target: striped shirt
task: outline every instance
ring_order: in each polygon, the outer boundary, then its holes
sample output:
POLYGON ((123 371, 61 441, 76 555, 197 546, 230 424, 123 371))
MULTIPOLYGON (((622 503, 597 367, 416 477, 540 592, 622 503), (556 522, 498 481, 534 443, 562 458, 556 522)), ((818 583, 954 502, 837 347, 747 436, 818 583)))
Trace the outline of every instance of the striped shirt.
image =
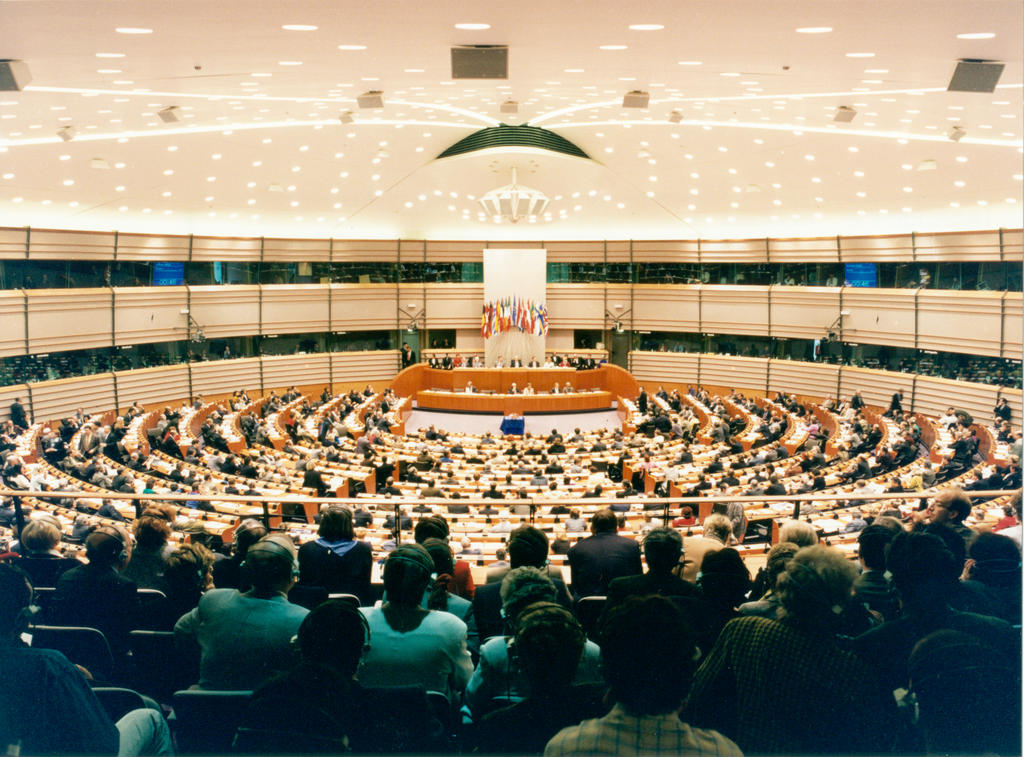
POLYGON ((563 729, 549 741, 544 752, 545 757, 560 757, 564 755, 618 755, 622 756, 664 754, 716 757, 742 757, 742 752, 731 740, 712 730, 694 728, 680 720, 675 712, 656 715, 635 716, 628 713, 620 704, 616 704, 605 717, 583 721, 581 724, 563 729))

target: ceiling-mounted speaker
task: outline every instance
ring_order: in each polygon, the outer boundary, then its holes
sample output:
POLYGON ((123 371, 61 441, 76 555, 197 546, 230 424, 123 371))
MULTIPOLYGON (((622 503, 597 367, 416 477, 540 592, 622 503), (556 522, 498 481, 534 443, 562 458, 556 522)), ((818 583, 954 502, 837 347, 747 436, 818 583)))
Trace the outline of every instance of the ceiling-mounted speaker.
POLYGON ((960 59, 958 63, 946 91, 977 92, 993 93, 1006 64, 1000 62, 977 59, 960 59))
POLYGON ((500 108, 500 112, 504 114, 513 114, 513 115, 518 113, 518 102, 513 100, 506 100, 501 104, 500 108))
POLYGON ((384 107, 383 91, 370 90, 357 97, 357 102, 359 107, 363 109, 375 109, 384 107))
POLYGON ((24 87, 28 85, 32 78, 27 65, 24 61, 7 59, 5 60, 0 60, 0 91, 21 91, 24 87))
POLYGON ((508 79, 508 47, 504 45, 466 45, 451 47, 451 61, 452 79, 508 79))
POLYGON ((847 106, 839 106, 836 111, 833 120, 836 122, 847 123, 852 122, 858 112, 853 107, 847 106))
POLYGON ((160 119, 165 123, 173 123, 181 121, 180 107, 176 106, 169 106, 158 111, 157 114, 160 119))
POLYGON ((648 92, 635 90, 629 92, 624 96, 622 106, 624 108, 638 108, 642 109, 647 108, 649 104, 650 96, 648 92))

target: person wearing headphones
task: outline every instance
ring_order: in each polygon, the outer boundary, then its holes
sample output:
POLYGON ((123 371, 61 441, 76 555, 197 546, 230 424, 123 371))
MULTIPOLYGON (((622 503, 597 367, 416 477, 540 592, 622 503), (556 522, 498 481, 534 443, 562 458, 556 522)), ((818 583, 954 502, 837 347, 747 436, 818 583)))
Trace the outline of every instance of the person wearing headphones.
POLYGON ((446 750, 444 731, 429 705, 424 689, 415 687, 366 688, 357 680, 362 663, 374 643, 367 620, 351 603, 339 600, 328 600, 315 607, 303 621, 293 642, 298 648, 300 660, 291 670, 272 679, 255 691, 247 714, 239 730, 235 747, 238 752, 262 754, 277 751, 272 745, 281 743, 278 728, 289 733, 283 742, 291 754, 306 752, 304 738, 312 738, 310 751, 370 753, 428 753, 446 750))
POLYGON ((174 626, 177 646, 185 650, 198 648, 200 655, 200 673, 199 688, 211 690, 252 690, 272 676, 288 669, 293 661, 290 641, 309 611, 305 608, 288 602, 287 593, 298 577, 297 550, 288 535, 276 533, 264 537, 248 548, 242 568, 253 588, 243 593, 234 589, 215 589, 205 593, 195 608, 181 617, 174 626))
POLYGON ((390 553, 385 564, 383 578, 386 599, 381 606, 359 608, 367 620, 374 640, 360 677, 364 684, 371 686, 393 686, 412 685, 447 694, 450 700, 464 689, 472 674, 473 666, 467 647, 467 625, 451 612, 423 609, 421 602, 435 569, 434 561, 427 550, 419 544, 403 544, 390 553))
POLYGON ((527 605, 518 616, 515 636, 508 644, 513 663, 522 673, 529 685, 529 695, 524 700, 489 713, 473 728, 470 738, 477 752, 484 754, 542 754, 546 743, 563 728, 603 714, 608 710, 603 703, 604 686, 597 683, 581 686, 573 684, 587 642, 585 633, 570 611, 558 604, 544 601, 527 605))
POLYGON ((234 588, 246 592, 250 587, 247 580, 242 575, 241 566, 245 559, 246 553, 250 546, 268 534, 267 529, 260 521, 249 518, 242 521, 234 531, 233 552, 231 558, 215 561, 213 568, 213 583, 218 588, 234 588))
POLYGON ((129 632, 137 626, 137 612, 138 604, 136 584, 119 574, 130 558, 132 545, 130 534, 120 526, 102 525, 85 539, 85 552, 88 563, 65 571, 58 580, 50 608, 50 618, 55 624, 92 627, 101 631, 106 637, 117 665, 123 664, 127 653, 129 632))
POLYGON ((26 646, 22 638, 39 609, 33 605, 33 588, 26 574, 14 566, 0 563, 0 668, 9 684, 0 688, 0 748, 7 754, 77 754, 133 756, 138 755, 172 755, 173 750, 168 726, 161 713, 153 709, 138 709, 128 712, 116 724, 112 722, 80 670, 59 651, 26 646))
MULTIPOLYGON (((502 614, 508 635, 491 637, 481 648, 478 665, 466 689, 466 702, 476 720, 494 708, 494 697, 504 696, 509 698, 526 696, 531 692, 530 683, 521 667, 514 663, 509 644, 520 625, 520 619, 527 608, 537 602, 558 603, 558 592, 550 577, 537 567, 525 566, 512 569, 501 582, 502 614)), ((587 639, 573 682, 580 685, 598 683, 602 680, 599 666, 600 648, 587 639)))

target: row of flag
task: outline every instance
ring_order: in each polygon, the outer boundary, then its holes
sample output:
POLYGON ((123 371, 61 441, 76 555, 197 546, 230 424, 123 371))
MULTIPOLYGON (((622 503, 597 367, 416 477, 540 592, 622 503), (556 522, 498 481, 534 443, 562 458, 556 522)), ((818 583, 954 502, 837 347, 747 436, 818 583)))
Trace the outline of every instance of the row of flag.
POLYGON ((544 304, 514 296, 483 304, 481 332, 484 339, 493 335, 510 331, 518 331, 544 337, 548 331, 548 314, 544 304))

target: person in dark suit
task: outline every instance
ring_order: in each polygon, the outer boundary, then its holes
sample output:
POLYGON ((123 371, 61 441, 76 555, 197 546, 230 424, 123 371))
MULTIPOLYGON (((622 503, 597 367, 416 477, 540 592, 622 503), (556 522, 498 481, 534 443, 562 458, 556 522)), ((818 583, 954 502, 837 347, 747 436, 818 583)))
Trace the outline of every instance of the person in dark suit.
POLYGON ((317 497, 324 497, 328 489, 327 484, 324 480, 322 474, 315 466, 307 464, 307 467, 304 473, 302 487, 315 489, 317 493, 317 497))
POLYGON ((643 596, 654 594, 671 597, 676 596, 698 596, 698 590, 694 584, 679 577, 672 572, 680 562, 683 554, 683 541, 679 533, 672 528, 662 527, 652 530, 643 541, 644 558, 648 567, 648 572, 642 575, 617 577, 608 584, 608 607, 624 600, 628 596, 643 596))
POLYGON ((10 407, 10 419, 12 423, 19 431, 23 431, 27 429, 29 425, 27 418, 25 409, 21 401, 21 397, 17 397, 10 407))
MULTIPOLYGON (((546 535, 537 528, 530 526, 521 526, 510 533, 508 548, 510 567, 496 576, 495 580, 477 587, 473 596, 473 608, 481 641, 491 636, 500 636, 506 632, 504 619, 501 614, 502 601, 500 596, 501 580, 509 570, 521 567, 535 567, 543 571, 548 559, 549 543, 546 535)), ((548 576, 555 586, 558 603, 571 610, 572 603, 568 590, 562 580, 554 575, 548 570, 548 576)))
POLYGON ((354 540, 353 515, 349 508, 331 506, 322 515, 318 531, 319 538, 304 544, 298 549, 298 556, 301 584, 309 586, 323 586, 330 593, 348 593, 358 596, 362 605, 372 604, 373 598, 370 587, 372 563, 372 550, 368 544, 354 540))
POLYGON ((637 396, 636 403, 637 410, 642 414, 646 414, 648 409, 648 396, 643 386, 642 388, 641 386, 639 395, 637 396))
POLYGON ((568 560, 572 573, 572 587, 574 598, 606 594, 610 581, 621 576, 633 576, 643 573, 639 546, 635 540, 617 535, 618 523, 615 513, 608 509, 602 509, 595 513, 591 520, 592 536, 580 541, 569 551, 568 560))

